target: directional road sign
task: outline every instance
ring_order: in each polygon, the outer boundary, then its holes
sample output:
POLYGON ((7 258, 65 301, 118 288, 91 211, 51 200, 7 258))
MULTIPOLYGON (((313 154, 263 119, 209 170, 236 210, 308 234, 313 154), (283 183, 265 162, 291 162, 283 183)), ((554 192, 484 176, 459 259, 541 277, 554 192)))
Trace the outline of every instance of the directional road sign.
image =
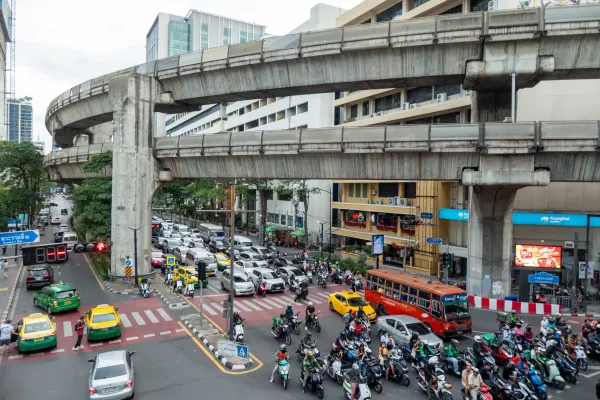
POLYGON ((422 212, 421 214, 421 218, 424 219, 433 219, 433 214, 431 213, 422 212))
POLYGON ((0 233, 0 245, 11 245, 31 243, 40 242, 39 230, 27 230, 29 231, 24 231, 8 232, 0 233))
POLYGON ((426 243, 430 244, 434 244, 438 245, 442 244, 442 239, 440 238, 426 238, 426 243))

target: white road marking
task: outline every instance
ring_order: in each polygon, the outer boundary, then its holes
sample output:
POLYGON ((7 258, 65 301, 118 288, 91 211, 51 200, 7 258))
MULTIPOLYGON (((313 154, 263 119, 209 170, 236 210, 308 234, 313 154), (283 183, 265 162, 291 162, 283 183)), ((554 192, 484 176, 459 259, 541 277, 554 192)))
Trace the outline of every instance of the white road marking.
POLYGON ((104 345, 104 343, 102 342, 98 342, 100 343, 93 343, 88 346, 92 347, 96 347, 104 345))
POLYGON ((17 359, 25 357, 24 356, 23 354, 19 354, 17 355, 13 355, 8 357, 9 360, 13 359, 17 359))
POLYGON ((138 325, 142 326, 146 325, 146 324, 144 320, 138 312, 132 312, 131 314, 134 319, 138 325))
POLYGON ((121 341, 121 339, 117 339, 115 340, 110 341, 107 343, 111 344, 120 343, 121 341))
POLYGON ((66 321, 64 322, 63 323, 63 333, 64 337, 70 337, 73 335, 73 331, 71 322, 70 321, 66 321))
POLYGON ((65 351, 65 349, 55 349, 49 352, 53 354, 57 353, 61 353, 65 351))
POLYGON ((569 385, 565 386, 565 389, 570 389, 571 387, 572 386, 569 385))
POLYGON ((175 332, 180 333, 180 332, 184 332, 186 330, 184 329, 176 329, 175 332))
POLYGON ((249 306, 254 309, 259 311, 263 310, 262 309, 250 301, 247 301, 243 303, 248 306, 249 306))
POLYGON ((317 293, 315 294, 325 298, 326 299, 328 299, 330 295, 331 294, 325 293, 317 293))
POLYGON ((29 356, 30 357, 38 356, 43 355, 46 353, 44 352, 38 352, 34 353, 30 353, 29 356))
POLYGON ((584 374, 580 372, 579 375, 580 376, 584 376, 582 377, 588 378, 588 379, 600 374, 600 371, 595 372, 590 374, 584 374))
POLYGON ((239 307, 242 310, 248 312, 253 311, 248 308, 240 301, 235 301, 235 307, 239 307))
POLYGON ((278 305, 278 307, 287 307, 287 303, 288 304, 285 300, 278 297, 271 297, 269 300, 274 303, 278 305))
POLYGON ((121 321, 124 327, 128 328, 132 327, 132 325, 130 321, 126 315, 124 314, 119 314, 121 321))
POLYGON ((216 309, 217 309, 218 313, 222 313, 223 309, 221 304, 217 303, 211 303, 211 306, 216 309))
POLYGON ((262 301, 273 306, 275 308, 280 308, 281 306, 282 305, 278 304, 271 300, 264 298, 266 299, 262 299, 262 301))
POLYGON ((145 310, 144 312, 148 318, 152 323, 158 323, 159 321, 156 317, 152 312, 151 310, 145 310))
POLYGON ((202 306, 203 310, 208 312, 209 314, 213 315, 217 315, 218 313, 213 310, 206 304, 202 304, 202 306))
POLYGON ((157 313, 166 321, 171 321, 172 319, 166 312, 163 308, 159 308, 155 310, 158 312, 157 313))
POLYGON ((138 340, 140 338, 137 336, 132 336, 134 337, 129 337, 125 339, 128 341, 138 340))
POLYGON ((272 307, 271 306, 267 304, 262 302, 262 301, 254 299, 252 302, 256 303, 260 306, 267 309, 272 309, 272 307))
POLYGON ((286 300, 290 303, 293 303, 294 302, 294 298, 290 296, 279 296, 282 298, 286 300))
POLYGON ((164 331, 159 333, 161 334, 159 335, 168 335, 172 333, 171 331, 164 331))
POLYGON ((143 335, 143 338, 146 338, 155 337, 155 334, 151 333, 153 334, 147 334, 143 335))
POLYGON ((321 301, 316 299, 313 295, 308 295, 310 296, 307 296, 309 300, 310 300, 317 304, 321 304, 321 301))

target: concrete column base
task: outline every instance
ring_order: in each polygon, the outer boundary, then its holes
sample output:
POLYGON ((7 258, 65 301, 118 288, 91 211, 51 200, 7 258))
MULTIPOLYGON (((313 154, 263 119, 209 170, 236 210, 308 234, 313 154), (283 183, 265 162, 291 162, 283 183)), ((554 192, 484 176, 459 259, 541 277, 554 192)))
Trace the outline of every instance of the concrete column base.
POLYGON ((511 92, 502 92, 498 93, 492 92, 474 92, 471 98, 471 123, 502 122, 507 118, 511 117, 511 92))
POLYGON ((157 162, 153 155, 152 149, 155 82, 152 77, 135 73, 119 76, 110 81, 110 97, 113 107, 113 155, 112 178, 111 249, 111 274, 122 276, 126 275, 125 260, 128 255, 135 263, 134 250, 134 229, 137 229, 137 259, 138 273, 145 274, 150 272, 151 240, 151 203, 155 192, 160 185, 160 179, 157 162))

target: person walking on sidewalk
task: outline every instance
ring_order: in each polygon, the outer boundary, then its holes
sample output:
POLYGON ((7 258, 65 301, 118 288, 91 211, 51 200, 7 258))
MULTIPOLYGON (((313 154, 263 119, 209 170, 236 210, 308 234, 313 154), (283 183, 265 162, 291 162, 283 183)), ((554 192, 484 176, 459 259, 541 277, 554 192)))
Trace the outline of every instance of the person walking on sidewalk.
POLYGON ((74 330, 76 331, 77 335, 77 340, 75 346, 72 348, 75 352, 84 346, 81 344, 85 327, 84 316, 81 316, 75 325, 74 330))
POLYGON ((10 345, 11 337, 11 335, 15 333, 10 319, 7 319, 5 323, 1 325, 0 326, 0 355, 4 353, 6 347, 10 345))

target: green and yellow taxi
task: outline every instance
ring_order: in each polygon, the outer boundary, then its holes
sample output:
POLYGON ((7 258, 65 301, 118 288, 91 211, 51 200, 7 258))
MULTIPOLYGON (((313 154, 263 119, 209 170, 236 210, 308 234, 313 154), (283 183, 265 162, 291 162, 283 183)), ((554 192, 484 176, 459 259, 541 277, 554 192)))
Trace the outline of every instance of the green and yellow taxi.
POLYGON ((377 319, 377 314, 371 305, 359 294, 355 292, 342 291, 333 293, 330 295, 328 301, 330 310, 338 313, 342 316, 351 311, 358 311, 359 307, 361 307, 371 323, 377 319))
POLYGON ((118 337, 121 335, 120 317, 118 313, 118 308, 107 304, 101 304, 93 308, 85 314, 86 330, 88 341, 103 340, 118 337))
MULTIPOLYGON (((191 282, 195 288, 200 288, 199 282, 198 275, 195 267, 191 266, 182 266, 174 269, 173 272, 173 280, 176 281, 183 277, 184 279, 183 285, 186 285, 191 282)), ((205 279, 203 283, 203 288, 208 288, 208 279, 205 279)))
POLYGON ((50 315, 54 313, 72 310, 77 310, 80 306, 80 296, 75 288, 67 284, 61 284, 53 284, 43 288, 34 294, 33 299, 34 306, 44 309, 50 315))
POLYGON ((39 313, 34 313, 17 322, 15 329, 18 333, 17 344, 17 348, 19 352, 23 352, 36 351, 44 349, 56 347, 57 343, 56 326, 52 320, 53 317, 39 313))
POLYGON ((231 263, 230 259, 225 254, 221 253, 216 253, 214 255, 216 259, 218 270, 222 272, 223 271, 230 267, 230 263, 231 263))

